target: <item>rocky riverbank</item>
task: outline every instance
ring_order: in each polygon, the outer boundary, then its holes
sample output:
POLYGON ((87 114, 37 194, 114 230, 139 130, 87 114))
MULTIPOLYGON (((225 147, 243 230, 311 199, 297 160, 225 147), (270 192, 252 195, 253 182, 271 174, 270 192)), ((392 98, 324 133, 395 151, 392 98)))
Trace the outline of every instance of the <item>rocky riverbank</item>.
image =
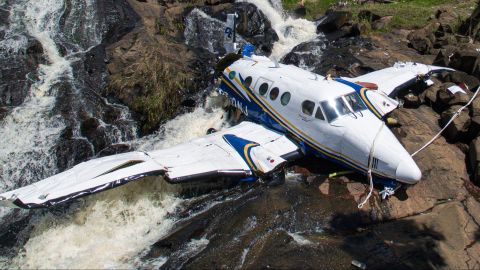
MULTIPOLYGON (((480 267, 480 219, 479 188, 474 185, 477 147, 476 104, 475 102, 436 142, 415 157, 423 173, 423 182, 400 191, 387 201, 381 201, 377 191, 364 209, 358 210, 355 205, 368 193, 368 186, 361 175, 327 179, 327 173, 340 168, 323 160, 310 160, 291 168, 302 175, 290 179, 285 185, 277 188, 255 187, 249 191, 231 190, 238 198, 220 204, 193 218, 179 224, 174 231, 155 245, 145 258, 168 257, 165 267, 206 268, 327 268, 339 269, 348 268, 353 259, 365 262, 369 269, 382 269, 386 267, 397 269, 463 268, 468 269, 480 267), (200 244, 194 252, 189 249, 195 244, 200 244)), ((319 31, 327 32, 326 39, 322 37, 295 47, 282 61, 304 67, 321 74, 329 73, 345 76, 358 76, 366 72, 390 66, 399 61, 413 61, 452 67, 460 71, 433 78, 435 86, 406 89, 401 96, 404 106, 393 114, 401 125, 393 129, 409 152, 415 151, 437 133, 455 110, 466 103, 478 86, 478 44, 471 42, 466 36, 451 32, 451 22, 457 18, 450 10, 439 10, 425 29, 413 30, 397 29, 390 33, 364 33, 361 26, 351 21, 351 14, 332 11, 329 18, 319 25, 319 31), (447 93, 447 88, 454 84, 462 84, 467 87, 465 95, 447 93)), ((373 27, 389 19, 365 11, 361 16, 371 16, 373 27)), ((215 11, 232 4, 200 9, 214 18, 215 11)), ((202 44, 196 41, 188 48, 197 56, 202 44)))
MULTIPOLYGON (((414 158, 423 172, 422 182, 399 191, 386 201, 381 201, 377 190, 363 210, 356 207, 369 191, 366 177, 357 174, 328 179, 328 174, 342 169, 337 165, 315 158, 300 161, 290 167, 285 185, 273 188, 257 184, 213 191, 202 196, 178 198, 155 179, 149 179, 66 206, 40 212, 20 213, 2 224, 0 248, 6 257, 27 258, 18 265, 43 268, 78 266, 77 256, 89 262, 88 267, 135 266, 157 268, 275 268, 348 269, 354 259, 366 264, 369 269, 474 269, 480 267, 480 191, 478 187, 480 152, 480 106, 478 98, 437 141, 414 158), (88 237, 119 248, 110 254, 93 239, 82 240, 74 231, 81 231, 88 237), (37 253, 49 249, 44 260, 36 260, 37 253)), ((153 134, 165 122, 175 116, 199 108, 213 89, 213 71, 219 56, 223 54, 223 24, 227 13, 239 13, 237 28, 240 40, 254 43, 259 54, 275 53, 274 42, 283 42, 283 48, 291 48, 288 40, 305 40, 280 59, 283 63, 294 64, 321 74, 356 76, 392 65, 398 61, 412 61, 449 66, 459 71, 433 78, 435 85, 406 88, 400 97, 404 107, 392 113, 399 123, 393 130, 409 152, 414 152, 438 132, 456 109, 465 104, 479 85, 478 7, 458 28, 453 10, 442 9, 432 15, 427 27, 420 29, 395 29, 379 32, 393 19, 368 10, 354 14, 338 6, 316 23, 318 34, 300 32, 305 26, 314 27, 312 22, 291 20, 280 12, 281 0, 247 2, 188 0, 126 0, 97 2, 95 9, 99 15, 96 22, 99 38, 89 46, 93 34, 75 24, 76 20, 88 22, 71 4, 76 1, 67 1, 59 28, 69 40, 56 39, 59 57, 74 55, 82 60, 73 61, 71 84, 59 83, 60 94, 51 111, 43 115, 60 115, 67 125, 60 127, 58 144, 37 158, 53 155, 57 157, 53 171, 61 171, 95 155, 105 155, 131 150, 130 144, 115 144, 135 137, 134 122, 126 114, 126 108, 112 103, 125 104, 132 112, 132 117, 139 122, 139 135, 153 134), (465 94, 450 94, 447 89, 454 84, 464 87, 465 94), (275 6, 268 14, 250 2, 275 6), (73 44, 85 50, 85 54, 77 54, 73 44), (112 139, 111 133, 117 134, 120 138, 112 139)), ((28 97, 28 90, 39 75, 37 67, 48 63, 43 45, 26 33, 25 49, 0 54, 5 63, 0 72, 0 119, 10 119, 11 112, 28 97)), ((0 18, 0 37, 6 36, 10 21, 0 18)), ((177 121, 178 125, 198 123, 177 121)), ((34 171, 45 172, 32 165, 34 171)))

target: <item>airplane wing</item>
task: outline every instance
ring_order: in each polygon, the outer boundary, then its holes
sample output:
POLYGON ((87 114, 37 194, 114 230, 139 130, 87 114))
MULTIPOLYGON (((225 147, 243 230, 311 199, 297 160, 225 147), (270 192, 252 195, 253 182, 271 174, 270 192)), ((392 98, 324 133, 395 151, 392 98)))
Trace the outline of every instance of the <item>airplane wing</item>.
POLYGON ((221 177, 240 179, 254 178, 267 175, 283 167, 287 160, 298 157, 300 153, 298 147, 283 135, 259 125, 249 122, 243 122, 237 126, 169 148, 150 152, 132 152, 95 159, 81 163, 68 170, 33 184, 11 191, 0 194, 0 205, 10 207, 17 207, 29 209, 47 207, 113 188, 150 175, 161 175, 170 183, 181 183, 221 177))
POLYGON ((376 71, 354 78, 341 78, 350 82, 361 83, 372 83, 377 85, 379 90, 391 97, 395 97, 398 91, 408 85, 415 83, 419 79, 428 79, 429 75, 444 71, 453 71, 453 69, 442 67, 409 62, 406 63, 398 62, 394 66, 376 71))

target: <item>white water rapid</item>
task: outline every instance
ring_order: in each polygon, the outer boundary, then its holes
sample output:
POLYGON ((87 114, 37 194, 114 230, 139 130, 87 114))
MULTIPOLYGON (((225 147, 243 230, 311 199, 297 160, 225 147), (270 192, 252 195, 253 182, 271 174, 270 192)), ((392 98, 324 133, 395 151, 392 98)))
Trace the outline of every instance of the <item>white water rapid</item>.
POLYGON ((48 63, 39 65, 39 79, 31 86, 30 93, 22 105, 12 110, 0 124, 0 181, 0 190, 6 190, 21 185, 25 185, 33 181, 37 181, 56 173, 56 160, 52 148, 64 126, 61 118, 50 113, 55 103, 55 99, 58 89, 57 84, 64 80, 70 80, 72 76, 72 70, 69 61, 60 55, 51 34, 58 32, 58 21, 63 11, 63 3, 55 0, 43 1, 33 0, 29 2, 22 1, 14 5, 11 11, 10 20, 12 21, 11 28, 7 30, 7 37, 0 42, 1 50, 17 50, 23 47, 18 42, 17 31, 25 31, 41 43, 45 53, 48 63), (15 49, 11 46, 20 46, 15 49))
POLYGON ((278 59, 280 59, 292 50, 296 46, 301 43, 315 39, 317 36, 315 23, 304 19, 295 19, 285 13, 281 7, 281 3, 278 1, 273 1, 273 3, 267 0, 243 0, 241 1, 251 3, 257 6, 265 15, 269 20, 279 39, 274 45, 272 50, 271 57, 278 59))
MULTIPOLYGON (((96 268, 132 268, 146 266, 139 258, 157 241, 171 230, 176 220, 174 213, 180 211, 186 201, 178 196, 178 187, 169 185, 160 178, 147 178, 112 190, 81 199, 62 214, 45 211, 33 217, 29 222, 34 225, 28 239, 17 256, 12 259, 0 259, 6 263, 1 268, 40 268, 44 269, 61 268, 91 269, 96 268)), ((54 174, 56 169, 51 149, 64 126, 61 120, 49 114, 55 102, 55 83, 59 80, 69 80, 72 76, 70 61, 61 56, 51 35, 56 32, 63 7, 62 1, 52 0, 33 0, 21 2, 12 13, 18 12, 18 21, 27 27, 29 33, 41 42, 48 58, 48 64, 40 66, 40 80, 32 86, 31 93, 25 102, 7 116, 0 129, 0 138, 15 142, 10 144, 2 143, 0 150, 0 164, 3 168, 0 190, 5 190, 21 183, 22 178, 36 180, 54 174), (15 138, 18 133, 25 135, 21 138, 15 138), (34 176, 28 174, 40 174, 34 176)), ((156 134, 133 140, 129 143, 137 150, 146 151, 168 147, 204 135, 209 128, 223 129, 226 125, 223 118, 224 111, 215 107, 215 98, 209 98, 205 106, 179 116, 163 125, 156 134)), ((315 38, 316 30, 312 23, 302 19, 293 19, 284 15, 283 11, 275 8, 266 0, 247 0, 259 7, 271 22, 280 39, 274 45, 272 56, 280 59, 296 45, 315 38)), ((192 243, 191 248, 202 248, 208 243, 208 239, 202 239, 197 243, 192 243)), ((149 262, 151 266, 160 267, 167 259, 160 257, 157 261, 149 262)), ((84 34, 98 33, 93 28, 84 34)))

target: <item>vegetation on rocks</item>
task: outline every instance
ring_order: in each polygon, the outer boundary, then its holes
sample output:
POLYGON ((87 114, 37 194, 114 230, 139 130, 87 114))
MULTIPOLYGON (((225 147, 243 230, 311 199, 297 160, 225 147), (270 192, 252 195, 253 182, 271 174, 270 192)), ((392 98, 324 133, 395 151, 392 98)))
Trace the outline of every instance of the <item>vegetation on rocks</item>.
MULTIPOLYGON (((427 25, 438 9, 444 7, 449 7, 459 16, 458 21, 458 27, 461 21, 466 19, 472 13, 477 1, 473 0, 410 0, 388 1, 350 0, 345 1, 339 0, 306 0, 305 3, 307 18, 317 18, 331 8, 352 12, 354 18, 361 21, 356 15, 363 10, 368 10, 383 17, 388 16, 392 16, 391 21, 378 31, 390 31, 392 28, 413 29, 421 28, 427 25)), ((293 0, 283 0, 285 7, 290 10, 295 9, 298 5, 299 1, 293 0)))
POLYGON ((125 91, 125 89, 135 89, 137 93, 132 102, 132 109, 137 112, 141 116, 143 124, 142 129, 145 131, 155 128, 160 121, 167 119, 175 113, 182 100, 179 94, 187 85, 187 78, 186 74, 178 70, 167 62, 162 61, 159 55, 152 53, 144 56, 134 68, 130 76, 125 77, 120 74, 112 75, 110 85, 111 89, 116 89, 120 91, 125 91))

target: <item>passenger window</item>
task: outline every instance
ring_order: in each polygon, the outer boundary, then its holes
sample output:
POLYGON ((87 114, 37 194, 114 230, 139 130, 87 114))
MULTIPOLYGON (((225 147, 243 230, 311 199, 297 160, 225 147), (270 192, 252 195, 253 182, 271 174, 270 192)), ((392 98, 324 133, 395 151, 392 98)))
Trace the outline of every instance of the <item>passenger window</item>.
POLYGON ((310 116, 312 115, 315 108, 315 104, 314 102, 309 100, 305 100, 302 104, 302 112, 307 115, 310 116))
POLYGON ((269 95, 271 100, 275 100, 278 97, 279 93, 279 88, 275 87, 270 91, 270 95, 269 95))
POLYGON ((280 100, 282 105, 286 106, 289 102, 291 97, 291 94, 288 92, 284 92, 286 93, 283 93, 280 100))
POLYGON ((252 78, 253 77, 249 76, 244 80, 244 84, 246 87, 250 87, 250 86, 252 82, 252 78))
POLYGON ((265 95, 267 92, 269 87, 268 83, 262 83, 259 88, 259 93, 260 95, 265 96, 265 95))
POLYGON ((315 118, 322 120, 325 120, 325 118, 322 111, 320 107, 318 107, 316 112, 315 114, 315 118))

